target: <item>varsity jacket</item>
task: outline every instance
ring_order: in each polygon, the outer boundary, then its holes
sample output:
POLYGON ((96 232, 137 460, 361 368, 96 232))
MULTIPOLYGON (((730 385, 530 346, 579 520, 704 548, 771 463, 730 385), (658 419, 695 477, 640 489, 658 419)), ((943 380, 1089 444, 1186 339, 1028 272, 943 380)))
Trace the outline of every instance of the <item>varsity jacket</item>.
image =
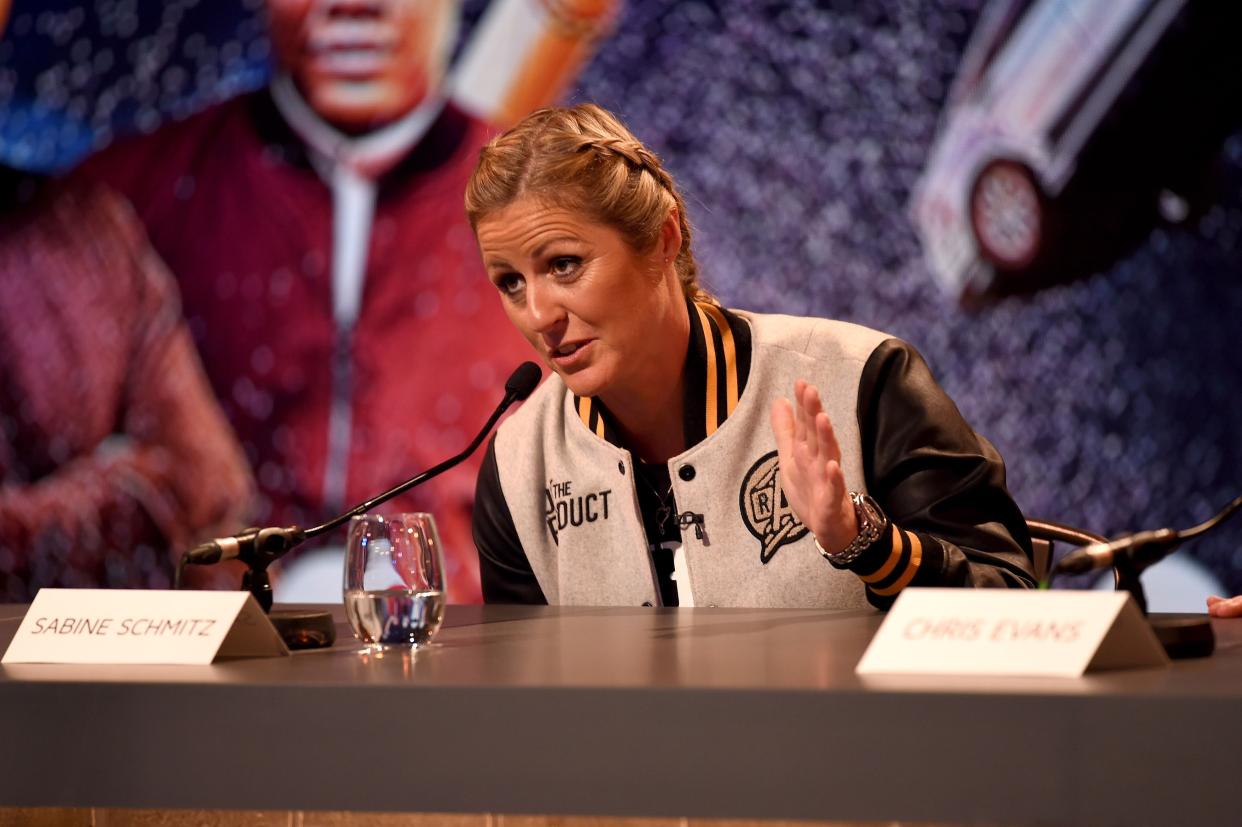
MULTIPOLYGON (((883 333, 845 322, 724 310, 706 303, 688 303, 691 331, 685 370, 686 450, 667 462, 682 533, 678 591, 688 579, 692 605, 769 607, 886 608, 907 585, 1033 587, 1030 542, 1022 514, 1006 490, 1003 461, 990 443, 970 428, 911 345, 883 333), (815 384, 835 430, 848 488, 874 497, 890 520, 890 530, 847 567, 832 566, 816 549, 813 536, 789 509, 782 492, 775 440, 768 421, 771 402, 780 395, 789 396, 798 377, 815 384)), ((639 505, 634 458, 619 441, 599 400, 576 398, 554 374, 497 430, 478 476, 473 526, 485 601, 593 605, 659 605, 659 593, 639 505)))

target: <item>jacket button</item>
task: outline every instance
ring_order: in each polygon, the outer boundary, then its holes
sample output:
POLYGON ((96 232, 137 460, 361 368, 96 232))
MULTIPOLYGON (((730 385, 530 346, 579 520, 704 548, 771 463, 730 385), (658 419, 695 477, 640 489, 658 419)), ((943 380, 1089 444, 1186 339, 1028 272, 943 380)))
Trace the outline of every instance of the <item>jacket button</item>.
POLYGON ((695 477, 696 473, 695 468, 691 465, 687 464, 680 467, 678 473, 680 479, 687 482, 692 481, 695 477))
POLYGON ((623 476, 625 475, 625 468, 624 463, 619 461, 618 464, 618 469, 619 473, 623 476))

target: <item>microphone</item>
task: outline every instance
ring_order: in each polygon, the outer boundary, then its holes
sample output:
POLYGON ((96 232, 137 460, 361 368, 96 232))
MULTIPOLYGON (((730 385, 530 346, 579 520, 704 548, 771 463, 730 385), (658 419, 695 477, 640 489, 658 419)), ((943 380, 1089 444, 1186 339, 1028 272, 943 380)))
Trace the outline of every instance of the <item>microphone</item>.
POLYGON ((1161 560, 1180 546, 1182 538, 1178 532, 1168 528, 1139 532, 1121 537, 1108 542, 1092 543, 1062 558, 1054 568, 1053 574, 1079 574, 1103 568, 1112 568, 1120 557, 1126 557, 1138 573, 1161 560))
POLYGON ((194 565, 208 565, 231 559, 239 559, 252 566, 266 558, 269 563, 306 539, 304 533, 296 525, 285 528, 262 528, 252 527, 232 536, 210 540, 185 553, 185 562, 194 565))
POLYGON ((1093 543, 1066 556, 1056 564, 1049 576, 1065 573, 1078 574, 1102 568, 1117 567, 1120 561, 1134 576, 1170 554, 1186 541, 1205 534, 1230 518, 1242 505, 1242 495, 1233 500, 1214 516, 1201 524, 1180 531, 1167 528, 1139 532, 1121 537, 1105 543, 1093 543))
MULTIPOLYGON (((1182 530, 1165 528, 1134 533, 1106 542, 1092 543, 1068 555, 1056 564, 1040 586, 1045 589, 1053 576, 1062 573, 1077 574, 1108 567, 1114 568, 1117 591, 1128 591, 1140 612, 1147 617, 1148 611, 1144 588, 1139 576, 1142 571, 1167 556, 1184 543, 1208 532, 1221 524, 1242 507, 1242 495, 1233 500, 1214 516, 1201 524, 1182 530)), ((1179 658, 1206 656, 1213 651, 1215 638, 1210 623, 1202 616, 1162 615, 1148 619, 1164 650, 1172 657, 1179 658)))
POLYGON ((505 383, 506 399, 501 403, 505 408, 514 401, 524 401, 534 390, 541 378, 542 372, 538 365, 530 361, 526 361, 516 368, 505 383))
POLYGON ((231 536, 214 539, 187 551, 182 557, 177 569, 177 584, 184 564, 209 565, 230 559, 240 559, 255 571, 263 571, 273 562, 306 540, 320 535, 459 464, 475 451, 503 413, 515 402, 524 400, 533 392, 543 373, 534 362, 525 361, 511 374, 505 384, 505 395, 474 440, 459 454, 320 525, 304 530, 296 526, 259 528, 253 527, 231 536))
MULTIPOLYGON (((704 539, 705 527, 704 514, 687 510, 675 516, 679 526, 682 531, 693 525, 696 538, 702 540, 704 539)), ((705 541, 705 545, 709 544, 705 541)))

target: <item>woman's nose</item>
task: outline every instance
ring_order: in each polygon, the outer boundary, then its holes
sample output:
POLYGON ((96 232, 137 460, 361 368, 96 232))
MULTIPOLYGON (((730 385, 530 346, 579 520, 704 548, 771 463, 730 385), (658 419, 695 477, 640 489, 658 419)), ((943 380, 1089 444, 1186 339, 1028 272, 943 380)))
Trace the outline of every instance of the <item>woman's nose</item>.
POLYGON ((546 333, 553 331, 566 320, 566 313, 564 307, 558 300, 554 291, 536 282, 527 287, 527 308, 530 320, 535 332, 546 333))

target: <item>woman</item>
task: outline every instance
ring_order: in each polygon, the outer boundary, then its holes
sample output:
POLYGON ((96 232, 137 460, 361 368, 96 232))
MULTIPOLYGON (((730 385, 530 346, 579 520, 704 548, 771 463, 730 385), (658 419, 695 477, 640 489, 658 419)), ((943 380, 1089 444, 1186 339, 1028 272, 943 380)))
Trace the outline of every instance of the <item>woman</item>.
POLYGON ((884 334, 847 323, 725 310, 699 287, 684 201, 660 161, 608 112, 590 104, 535 112, 486 146, 466 191, 466 207, 488 272, 509 317, 555 374, 497 431, 479 476, 473 524, 487 601, 600 605, 887 607, 906 585, 1031 587, 1030 545, 1023 517, 1005 489, 1003 463, 991 445, 970 429, 911 346, 884 334))

